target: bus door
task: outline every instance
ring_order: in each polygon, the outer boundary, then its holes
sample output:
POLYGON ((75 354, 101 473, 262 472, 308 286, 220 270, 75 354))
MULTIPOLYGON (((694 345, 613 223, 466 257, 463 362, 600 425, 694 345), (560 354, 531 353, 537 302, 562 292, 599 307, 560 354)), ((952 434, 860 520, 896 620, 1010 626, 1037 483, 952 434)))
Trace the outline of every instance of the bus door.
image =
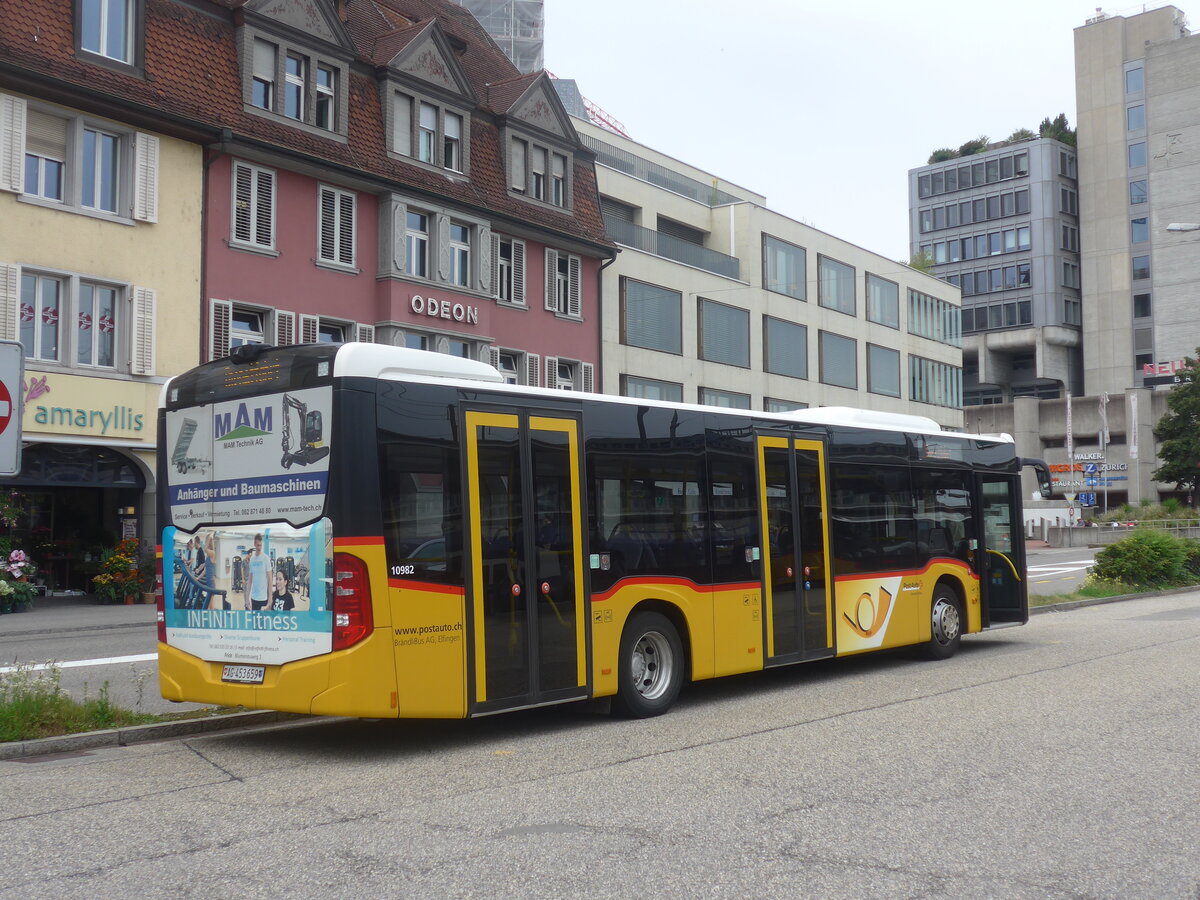
POLYGON ((1002 475, 979 475, 979 507, 982 520, 978 533, 982 534, 982 544, 976 568, 980 576, 983 626, 1007 622, 1027 622, 1028 615, 1022 523, 1018 520, 1017 494, 1020 476, 1002 475))
POLYGON ((829 562, 824 499, 826 495, 823 445, 818 441, 793 439, 789 437, 759 435, 757 448, 763 564, 764 628, 767 666, 832 656, 834 652, 832 603, 833 591, 828 577, 829 562))
POLYGON ((588 694, 584 571, 583 567, 579 419, 524 410, 517 413, 470 410, 465 413, 470 566, 473 714, 584 697, 588 694))

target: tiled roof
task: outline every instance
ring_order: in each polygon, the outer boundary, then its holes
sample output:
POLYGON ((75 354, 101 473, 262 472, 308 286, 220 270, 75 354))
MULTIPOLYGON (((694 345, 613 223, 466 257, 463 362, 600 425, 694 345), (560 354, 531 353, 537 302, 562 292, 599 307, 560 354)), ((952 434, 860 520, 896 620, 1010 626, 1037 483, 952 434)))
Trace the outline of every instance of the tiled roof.
MULTIPOLYGON (((388 157, 379 89, 375 78, 356 68, 350 78, 348 142, 337 141, 244 110, 233 19, 243 0, 209 0, 204 9, 171 0, 145 0, 145 77, 78 59, 73 48, 73 0, 5 0, 0 20, 0 88, 30 72, 85 92, 97 92, 211 129, 229 128, 235 134, 426 192, 600 244, 611 246, 605 237, 590 155, 576 162, 574 177, 574 213, 561 212, 508 195, 500 148, 500 134, 485 109, 471 119, 470 181, 451 181, 440 171, 388 157)), ((422 24, 434 18, 454 44, 464 47, 456 57, 478 97, 487 98, 490 83, 520 83, 525 80, 466 9, 448 0, 348 0, 346 26, 362 63, 373 67, 405 32, 419 33, 422 24)), ((20 78, 22 89, 37 93, 26 77, 20 78)))

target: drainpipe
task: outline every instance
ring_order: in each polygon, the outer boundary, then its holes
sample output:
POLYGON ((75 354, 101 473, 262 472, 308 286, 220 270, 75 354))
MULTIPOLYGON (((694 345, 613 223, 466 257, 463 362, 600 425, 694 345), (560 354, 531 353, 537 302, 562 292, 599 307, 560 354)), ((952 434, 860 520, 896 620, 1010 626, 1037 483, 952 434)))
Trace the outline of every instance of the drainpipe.
POLYGON ((211 336, 209 332, 209 317, 204 315, 208 298, 207 285, 207 263, 208 251, 207 228, 209 217, 209 199, 208 195, 209 177, 209 170, 212 164, 228 153, 227 148, 233 137, 232 129, 221 128, 219 144, 205 146, 205 152, 215 149, 215 153, 203 162, 201 214, 201 266, 200 285, 201 299, 200 310, 202 319, 200 331, 202 338, 200 358, 202 362, 206 361, 205 348, 211 346, 211 336))
POLYGON ((599 393, 603 393, 603 368, 604 352, 603 321, 604 295, 603 284, 604 270, 616 261, 620 248, 617 248, 610 257, 603 261, 597 271, 597 301, 598 337, 598 348, 594 387, 601 386, 599 393))

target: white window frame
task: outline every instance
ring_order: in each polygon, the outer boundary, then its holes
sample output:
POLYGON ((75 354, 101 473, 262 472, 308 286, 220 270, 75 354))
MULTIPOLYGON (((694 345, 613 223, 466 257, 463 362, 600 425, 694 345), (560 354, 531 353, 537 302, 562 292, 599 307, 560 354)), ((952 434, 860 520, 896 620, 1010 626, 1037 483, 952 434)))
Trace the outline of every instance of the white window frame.
POLYGON ((439 111, 437 106, 423 100, 418 102, 416 157, 419 161, 431 164, 436 164, 438 137, 438 125, 439 111))
POLYGON ((449 224, 449 283, 458 287, 469 288, 471 283, 471 261, 472 229, 470 225, 452 220, 449 224), (462 229, 466 235, 465 241, 454 238, 455 229, 462 229))
POLYGON ((276 74, 279 46, 271 41, 255 37, 251 44, 251 64, 250 93, 246 101, 256 108, 273 111, 275 106, 277 93, 276 86, 276 74), (265 103, 258 103, 254 101, 255 88, 260 84, 265 94, 265 103))
POLYGON ((357 197, 355 193, 323 184, 318 188, 318 239, 317 258, 320 265, 356 271, 356 244, 357 197))
POLYGON ((282 114, 298 121, 305 121, 306 103, 306 91, 307 73, 310 67, 308 58, 302 54, 290 50, 285 54, 284 67, 284 92, 282 114), (292 102, 293 90, 298 101, 295 114, 289 110, 292 102), (292 73, 289 65, 294 62, 298 65, 299 73, 292 73))
POLYGON ((79 0, 80 5, 79 24, 79 48, 89 53, 133 66, 136 57, 136 27, 139 9, 137 0, 79 0), (112 50, 112 36, 109 29, 110 10, 115 6, 124 8, 124 37, 126 44, 126 55, 119 55, 112 50), (85 44, 84 25, 91 9, 95 9, 99 23, 98 46, 90 47, 85 44))
POLYGON ((305 45, 273 33, 254 30, 242 44, 246 56, 241 60, 243 83, 243 104, 246 111, 320 134, 346 135, 345 116, 338 115, 346 100, 349 60, 331 58, 305 45), (255 102, 255 86, 261 86, 266 95, 264 104, 255 102), (319 83, 318 76, 322 72, 331 73, 330 83, 327 87, 319 83), (298 116, 289 111, 289 96, 296 96, 298 116), (299 72, 289 72, 289 59, 299 63, 299 72))
POLYGON ((553 147, 533 141, 524 134, 510 134, 507 140, 508 190, 512 194, 557 208, 570 208, 572 201, 572 182, 571 173, 573 159, 569 152, 563 152, 553 147))
POLYGON ((435 218, 431 213, 406 208, 405 221, 405 274, 415 278, 430 279, 430 271, 431 259, 430 248, 432 233, 431 225, 435 218), (421 216, 424 220, 425 226, 424 230, 417 229, 407 221, 412 216, 421 216), (412 261, 418 258, 422 260, 424 272, 416 272, 412 261), (413 251, 419 247, 419 254, 413 251))
POLYGON ((462 157, 463 135, 463 125, 464 117, 455 112, 443 111, 442 116, 443 125, 442 144, 443 151, 442 158, 442 166, 449 170, 462 173, 463 169, 462 157))
POLYGON ((316 74, 314 82, 314 125, 325 130, 335 131, 337 126, 336 103, 338 76, 337 69, 324 63, 318 62, 316 66, 316 74), (328 85, 322 83, 322 73, 329 73, 328 85))
POLYGON ((548 247, 545 252, 545 284, 544 305, 546 310, 553 312, 560 317, 575 319, 582 319, 581 298, 581 282, 582 260, 577 255, 564 253, 548 247))
POLYGON ((499 235, 493 235, 492 259, 494 268, 492 275, 492 294, 499 302, 522 307, 526 306, 526 243, 518 239, 499 235), (503 250, 508 246, 508 259, 504 259, 503 250))
POLYGON ((276 251, 276 171, 239 160, 232 163, 231 176, 232 201, 230 231, 230 246, 258 251, 271 252, 276 251))

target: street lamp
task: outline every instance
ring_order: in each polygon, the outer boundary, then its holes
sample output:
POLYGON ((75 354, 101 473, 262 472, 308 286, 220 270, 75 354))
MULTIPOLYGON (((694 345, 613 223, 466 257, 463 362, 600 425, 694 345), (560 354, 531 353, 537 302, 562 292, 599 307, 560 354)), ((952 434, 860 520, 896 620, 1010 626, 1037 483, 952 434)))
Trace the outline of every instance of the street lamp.
POLYGON ((1171 223, 1166 226, 1166 231, 1171 232, 1187 232, 1200 231, 1200 223, 1171 223))

